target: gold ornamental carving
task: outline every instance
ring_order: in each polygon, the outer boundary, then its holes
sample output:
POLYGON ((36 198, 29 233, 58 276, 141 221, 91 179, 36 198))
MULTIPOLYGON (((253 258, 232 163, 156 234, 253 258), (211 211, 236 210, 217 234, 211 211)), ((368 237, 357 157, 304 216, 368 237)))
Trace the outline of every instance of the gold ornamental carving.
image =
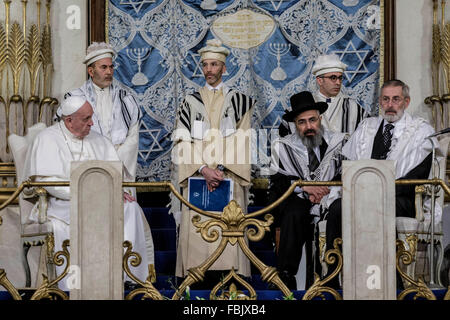
POLYGON ((433 13, 432 36, 432 54, 431 69, 432 91, 432 95, 425 98, 424 102, 432 109, 433 120, 436 131, 449 127, 450 115, 449 107, 450 97, 450 22, 445 21, 446 0, 433 0, 433 13))
POLYGON ((13 193, 16 186, 15 170, 7 139, 10 134, 16 134, 22 136, 26 134, 27 128, 39 122, 43 122, 51 126, 55 108, 59 101, 52 97, 52 84, 53 66, 50 12, 51 8, 51 0, 3 0, 4 9, 4 20, 0 21, 0 118, 4 120, 0 127, 0 161, 2 167, 10 166, 9 170, 2 177, 2 189, 0 193, 0 202, 13 193), (34 20, 30 19, 30 13, 35 16, 34 20), (43 22, 41 24, 41 16, 45 16, 43 22), (16 17, 22 21, 15 21, 16 17))
POLYGON ((6 275, 6 273, 4 269, 0 269, 0 286, 3 286, 11 295, 14 300, 22 300, 22 298, 17 290, 8 279, 6 275))
MULTIPOLYGON (((265 214, 265 221, 260 220, 253 218, 254 214, 244 215, 242 209, 236 201, 232 200, 224 209, 222 215, 213 215, 211 219, 202 222, 199 214, 193 217, 192 222, 205 241, 210 242, 218 241, 221 234, 220 243, 214 252, 202 263, 198 266, 188 270, 188 275, 181 285, 176 291, 172 299, 177 300, 182 298, 183 294, 189 286, 204 279, 205 273, 221 255, 228 244, 233 245, 238 244, 243 252, 261 273, 263 281, 271 282, 279 288, 285 296, 289 296, 291 292, 281 280, 275 268, 267 266, 257 258, 249 248, 245 240, 245 235, 251 241, 260 241, 264 236, 266 231, 270 230, 270 226, 273 222, 273 216, 269 214, 265 214), (218 229, 222 230, 220 234, 218 229)), ((242 279, 238 278, 231 273, 227 276, 232 277, 245 286, 241 281, 242 279)), ((201 211, 193 207, 196 212, 201 211)), ((184 199, 180 199, 184 204, 184 199)), ((250 298, 253 298, 252 293, 250 298)))
POLYGON ((142 295, 141 299, 159 300, 163 300, 163 297, 157 289, 153 286, 152 282, 156 282, 156 275, 154 265, 149 265, 149 274, 144 283, 132 273, 128 265, 128 261, 131 266, 135 267, 140 265, 142 261, 141 256, 137 253, 132 251, 132 244, 128 241, 124 241, 123 247, 127 249, 123 257, 123 269, 126 273, 133 281, 142 287, 135 289, 128 294, 125 298, 125 300, 131 300, 137 296, 142 295))
POLYGON ((68 300, 69 298, 66 293, 57 287, 57 283, 63 279, 68 273, 69 268, 70 264, 70 254, 68 250, 69 240, 64 240, 62 246, 62 251, 56 252, 53 259, 53 263, 57 266, 61 266, 65 263, 65 267, 62 273, 56 277, 56 279, 49 281, 47 276, 44 274, 42 274, 43 278, 43 282, 40 286, 31 297, 31 300, 52 299, 57 299, 68 300))
POLYGON ((330 249, 325 252, 325 257, 324 261, 329 265, 335 264, 337 259, 337 265, 334 271, 324 279, 322 281, 317 273, 314 274, 315 280, 311 287, 308 289, 303 297, 303 300, 310 300, 319 297, 325 301, 324 291, 330 294, 337 300, 342 300, 342 296, 334 289, 326 286, 326 283, 332 279, 338 276, 342 268, 343 264, 343 258, 339 246, 342 245, 342 238, 336 238, 333 243, 334 249, 330 249))
MULTIPOLYGON (((222 214, 203 211, 189 203, 170 182, 123 182, 122 187, 160 187, 169 189, 184 204, 201 215, 207 216, 209 220, 201 221, 199 214, 194 216, 192 222, 205 241, 210 242, 220 241, 217 249, 204 261, 197 266, 188 270, 188 275, 176 291, 172 299, 177 300, 183 298, 183 294, 189 286, 199 281, 203 280, 205 273, 224 251, 227 245, 238 245, 256 268, 260 271, 262 280, 277 286, 287 298, 292 297, 292 293, 281 280, 276 269, 261 262, 249 248, 246 239, 253 241, 260 241, 273 223, 273 217, 267 213, 277 206, 291 194, 297 186, 312 185, 318 186, 329 185, 341 185, 341 182, 309 182, 298 180, 277 200, 268 206, 250 214, 245 214, 236 201, 231 201, 224 209, 222 214), (255 219, 265 213, 264 220, 255 219)), ((149 266, 149 275, 144 282, 134 276, 129 269, 128 265, 137 266, 141 263, 141 257, 136 253, 132 251, 131 243, 125 241, 124 246, 126 250, 123 259, 123 269, 129 277, 141 286, 124 298, 130 300, 142 294, 142 299, 160 300, 164 298, 152 284, 157 279, 153 264, 149 266)), ((397 241, 397 268, 402 278, 412 285, 398 295, 398 299, 403 299, 410 294, 415 293, 414 299, 423 298, 433 300, 437 298, 421 279, 417 281, 408 277, 399 267, 400 262, 406 265, 411 264, 416 244, 416 240, 408 235, 409 250, 406 250, 402 241, 397 241)), ((342 254, 339 247, 342 243, 342 239, 336 239, 333 244, 334 249, 326 251, 324 260, 328 265, 333 264, 338 265, 333 273, 321 280, 316 273, 314 284, 305 294, 303 299, 325 298, 324 293, 330 294, 339 301, 343 297, 335 290, 326 286, 329 281, 338 275, 342 269, 343 261, 342 254)), ((43 282, 33 295, 32 299, 68 299, 67 295, 57 288, 57 283, 67 275, 70 258, 68 248, 70 242, 66 239, 63 243, 63 249, 55 254, 53 259, 54 265, 61 266, 66 263, 64 270, 55 280, 50 281, 45 274, 43 282)), ((256 299, 256 291, 233 270, 225 278, 223 282, 215 287, 210 295, 210 299, 256 299), (219 289, 226 283, 230 283, 229 290, 217 295, 219 289), (237 283, 248 290, 248 295, 237 289, 237 283)), ((69 182, 54 181, 40 182, 24 181, 8 199, 0 205, 0 211, 15 200, 24 189, 48 186, 69 186, 69 182)), ((442 179, 418 180, 401 180, 395 182, 399 185, 414 184, 429 184, 441 186, 447 195, 450 190, 442 179)), ((14 299, 21 299, 17 289, 8 281, 5 271, 0 268, 0 285, 4 287, 10 292, 14 299)), ((446 294, 444 299, 450 299, 450 287, 446 294)), ((52 239, 47 239, 47 245, 53 246, 52 239)))
POLYGON ((416 256, 417 248, 418 238, 417 234, 407 234, 406 237, 406 242, 408 245, 411 256, 414 257, 416 256))
POLYGON ((410 251, 405 249, 404 243, 400 240, 396 241, 397 248, 396 261, 397 259, 396 267, 401 277, 405 280, 410 283, 410 286, 399 294, 397 298, 398 300, 402 300, 410 294, 415 293, 414 300, 418 298, 424 298, 428 300, 436 300, 436 298, 432 291, 427 287, 424 281, 420 278, 416 281, 407 275, 400 267, 401 263, 406 266, 412 263, 414 258, 410 251))
POLYGON ((256 291, 252 288, 250 284, 243 279, 235 272, 234 268, 232 268, 228 275, 224 278, 222 282, 218 283, 212 290, 210 294, 210 300, 256 300, 257 294, 256 296, 256 291), (217 292, 227 284, 227 283, 232 281, 233 279, 249 291, 249 296, 245 295, 242 290, 237 290, 237 285, 233 282, 231 283, 228 291, 223 291, 221 295, 217 297, 217 292))

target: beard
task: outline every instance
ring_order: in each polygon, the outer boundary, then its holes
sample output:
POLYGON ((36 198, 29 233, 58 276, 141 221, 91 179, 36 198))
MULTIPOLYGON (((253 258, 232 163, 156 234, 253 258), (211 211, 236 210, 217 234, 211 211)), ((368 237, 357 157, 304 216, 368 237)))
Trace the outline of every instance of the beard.
POLYGON ((385 110, 381 109, 381 114, 383 118, 384 119, 390 123, 398 121, 403 115, 404 113, 404 109, 402 109, 398 110, 396 114, 391 114, 387 115, 386 112, 393 111, 395 111, 390 109, 385 110))
POLYGON ((312 129, 307 130, 303 133, 297 132, 297 133, 301 140, 304 145, 308 148, 312 148, 319 147, 321 144, 324 131, 324 129, 322 125, 320 125, 319 129, 316 131, 312 129), (306 136, 305 134, 309 133, 311 132, 315 132, 316 134, 312 136, 306 136))

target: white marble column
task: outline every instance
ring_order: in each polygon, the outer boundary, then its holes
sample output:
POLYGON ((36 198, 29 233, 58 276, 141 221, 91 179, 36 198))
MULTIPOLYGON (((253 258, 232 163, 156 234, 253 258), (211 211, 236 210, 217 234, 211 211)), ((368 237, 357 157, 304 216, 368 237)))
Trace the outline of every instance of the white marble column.
POLYGON ((70 246, 71 272, 69 276, 71 285, 70 299, 96 299, 100 300, 123 299, 123 275, 122 264, 124 231, 123 218, 122 162, 90 161, 85 162, 72 162, 71 175, 71 198, 72 204, 71 209, 70 246))
POLYGON ((395 238, 395 187, 394 162, 382 160, 363 160, 359 161, 343 161, 342 227, 344 263, 343 268, 343 298, 350 300, 354 299, 381 300, 396 299, 396 276, 395 269, 396 263, 395 238))

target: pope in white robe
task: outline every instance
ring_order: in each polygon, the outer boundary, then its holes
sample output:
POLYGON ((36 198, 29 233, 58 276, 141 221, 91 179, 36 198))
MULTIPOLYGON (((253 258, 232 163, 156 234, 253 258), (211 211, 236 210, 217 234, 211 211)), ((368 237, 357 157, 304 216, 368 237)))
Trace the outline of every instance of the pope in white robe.
MULTIPOLYGON (((30 178, 34 181, 70 181, 70 166, 72 161, 96 160, 111 161, 119 161, 116 150, 106 138, 90 130, 92 113, 92 107, 83 97, 70 97, 63 102, 62 109, 63 120, 44 130, 37 135, 26 154, 24 179, 30 178)), ((149 228, 142 211, 136 200, 124 192, 124 240, 130 241, 133 246, 133 250, 141 255, 142 261, 138 267, 129 266, 133 274, 144 282, 148 275, 148 264, 154 264, 153 241, 146 236, 145 229, 149 228)), ((53 226, 55 242, 55 252, 62 250, 62 242, 70 237, 70 187, 45 187, 49 194, 47 215, 53 226)), ((31 213, 29 219, 37 222, 38 210, 36 206, 31 213)), ((66 278, 59 282, 59 287, 64 290, 68 289, 66 278)), ((57 267, 57 275, 63 271, 64 267, 57 267)), ((131 178, 125 177, 126 180, 131 178)))

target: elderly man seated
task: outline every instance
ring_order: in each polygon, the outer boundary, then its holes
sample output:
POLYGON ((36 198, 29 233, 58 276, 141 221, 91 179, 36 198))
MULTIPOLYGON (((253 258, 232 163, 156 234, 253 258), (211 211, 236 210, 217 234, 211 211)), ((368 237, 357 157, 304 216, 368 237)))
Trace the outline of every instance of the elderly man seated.
MULTIPOLYGON (((436 150, 436 156, 441 157, 442 155, 436 138, 428 139, 434 132, 433 127, 424 119, 410 115, 406 110, 410 103, 409 87, 404 82, 394 79, 386 82, 382 85, 379 98, 380 108, 380 115, 376 117, 370 117, 361 122, 356 130, 342 149, 342 154, 349 160, 363 160, 370 159, 395 161, 395 179, 428 179, 432 163, 432 155, 433 143, 436 150)), ((395 210, 396 217, 415 217, 415 185, 396 185, 395 192, 396 205, 395 210)), ((341 201, 336 201, 330 208, 327 221, 326 232, 326 246, 327 250, 332 248, 334 239, 342 237, 341 201)), ((330 274, 336 266, 332 266, 329 270, 330 274)), ((438 207, 435 214, 440 211, 438 207)))
MULTIPOLYGON (((83 96, 72 96, 63 101, 61 108, 62 114, 61 121, 47 128, 38 134, 28 149, 25 164, 25 179, 30 178, 35 181, 70 181, 70 169, 72 161, 102 160, 107 161, 120 161, 114 147, 108 139, 90 130, 93 123, 92 119, 93 111, 92 107, 83 96)), ((130 241, 133 246, 133 250, 141 255, 142 261, 138 267, 130 267, 134 275, 144 281, 148 275, 148 263, 153 264, 153 241, 145 232, 147 222, 144 217, 142 210, 133 197, 124 191, 124 240, 130 241)), ((53 225, 56 252, 61 250, 63 241, 70 238, 70 187, 45 187, 49 194, 48 216, 53 225)), ((28 219, 37 220, 37 208, 35 206, 28 219)), ((67 290, 66 276, 59 284, 61 289, 67 290)), ((62 273, 62 267, 57 267, 57 274, 62 273)))

